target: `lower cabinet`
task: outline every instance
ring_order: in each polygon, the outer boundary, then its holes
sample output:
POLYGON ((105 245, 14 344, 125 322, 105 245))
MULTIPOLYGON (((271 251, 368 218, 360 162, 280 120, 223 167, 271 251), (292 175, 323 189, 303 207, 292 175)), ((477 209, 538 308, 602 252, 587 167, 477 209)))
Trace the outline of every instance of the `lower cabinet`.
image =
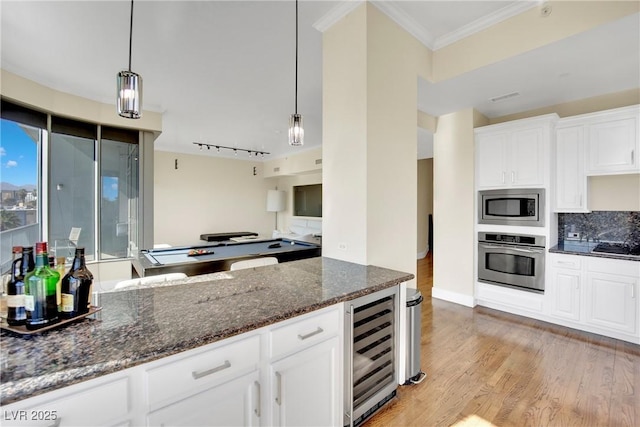
POLYGON ((339 392, 342 388, 339 366, 339 338, 335 336, 328 340, 271 364, 272 400, 271 404, 273 416, 271 425, 278 426, 337 426, 341 421, 341 412, 340 407, 341 397, 339 392))
POLYGON ((640 283, 640 262, 593 257, 589 257, 551 253, 551 267, 550 282, 546 285, 547 301, 549 305, 549 315, 558 320, 560 324, 640 344, 640 303, 637 296, 640 283))
POLYGON ((147 418, 148 425, 153 426, 252 426, 260 426, 260 394, 261 390, 258 371, 254 372, 186 398, 166 407, 153 412, 147 418))

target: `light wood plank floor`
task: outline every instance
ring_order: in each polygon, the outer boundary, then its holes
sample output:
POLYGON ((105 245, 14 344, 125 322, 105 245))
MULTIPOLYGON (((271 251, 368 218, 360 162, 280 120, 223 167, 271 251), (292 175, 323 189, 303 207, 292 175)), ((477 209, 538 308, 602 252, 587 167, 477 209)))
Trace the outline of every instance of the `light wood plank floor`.
MULTIPOLYGON (((399 387, 399 396, 366 423, 364 427, 393 426, 590 426, 640 426, 640 346, 480 307, 473 309, 427 297, 422 305, 422 332, 421 353, 422 369, 429 375, 421 384, 399 387)), ((429 257, 418 262, 418 287, 424 295, 431 295, 432 263, 429 257)))

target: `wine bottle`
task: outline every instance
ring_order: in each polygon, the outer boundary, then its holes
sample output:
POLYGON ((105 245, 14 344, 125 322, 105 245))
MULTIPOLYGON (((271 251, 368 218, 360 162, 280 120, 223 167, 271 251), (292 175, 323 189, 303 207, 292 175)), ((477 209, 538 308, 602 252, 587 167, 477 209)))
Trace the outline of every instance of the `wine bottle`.
POLYGON ((59 276, 58 272, 49 267, 46 242, 38 242, 36 245, 36 261, 35 268, 32 272, 28 273, 24 280, 25 286, 25 307, 27 314, 26 327, 31 330, 41 328, 58 321, 58 313, 56 301, 56 287, 59 276))
MULTIPOLYGON (((6 290, 7 294, 6 305, 7 303, 7 323, 12 326, 24 325, 26 318, 26 313, 24 303, 24 277, 21 273, 21 266, 24 261, 23 256, 23 247, 16 246, 12 248, 13 259, 10 271, 11 276, 7 284, 6 290)), ((30 252, 31 261, 33 264, 32 252, 30 252)), ((29 255, 24 255, 28 258, 29 255)))
POLYGON ((61 281, 65 274, 65 265, 66 259, 63 255, 59 257, 56 257, 56 261, 55 270, 59 273, 60 277, 57 283, 56 290, 56 299, 59 315, 61 310, 61 281))
POLYGON ((85 259, 85 250, 83 247, 75 248, 75 254, 71 268, 67 274, 63 277, 61 285, 61 293, 62 301, 60 315, 63 318, 71 318, 88 312, 93 279, 93 275, 86 266, 85 259))

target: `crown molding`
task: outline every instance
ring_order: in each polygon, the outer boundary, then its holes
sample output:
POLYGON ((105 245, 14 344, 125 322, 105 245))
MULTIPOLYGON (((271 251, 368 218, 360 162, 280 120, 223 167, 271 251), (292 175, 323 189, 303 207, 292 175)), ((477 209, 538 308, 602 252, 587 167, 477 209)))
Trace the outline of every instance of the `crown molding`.
MULTIPOLYGON (((386 15, 431 50, 437 50, 490 27, 542 4, 545 0, 519 0, 492 13, 484 16, 449 33, 436 38, 425 28, 397 6, 393 1, 385 0, 367 0, 386 15)), ((333 8, 321 18, 314 23, 313 27, 320 32, 324 32, 349 13, 366 1, 366 0, 345 0, 333 8)))
POLYGON ((451 32, 436 38, 433 44, 433 50, 437 50, 490 27, 540 5, 544 2, 540 0, 520 0, 502 8, 493 13, 484 16, 451 32))
POLYGON ((314 28, 322 33, 326 31, 346 15, 354 10, 366 0, 346 0, 333 7, 329 12, 319 19, 312 25, 314 28))

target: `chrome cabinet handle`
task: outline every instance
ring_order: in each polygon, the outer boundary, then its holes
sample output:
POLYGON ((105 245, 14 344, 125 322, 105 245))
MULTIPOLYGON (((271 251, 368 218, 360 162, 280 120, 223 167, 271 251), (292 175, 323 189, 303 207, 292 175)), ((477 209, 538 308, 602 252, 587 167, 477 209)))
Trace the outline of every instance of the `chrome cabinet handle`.
POLYGON ((256 390, 256 406, 254 410, 254 414, 255 413, 257 417, 260 417, 261 397, 261 393, 260 384, 257 380, 254 383, 256 390))
POLYGON ((515 172, 513 171, 511 171, 511 183, 515 183, 515 172))
POLYGON ((225 361, 222 365, 221 365, 208 370, 200 371, 199 372, 193 371, 191 376, 195 379, 199 379, 201 378, 215 373, 231 367, 230 361, 226 360, 225 361))
POLYGON ((321 327, 317 327, 317 329, 316 330, 305 335, 302 335, 298 334, 298 339, 301 340, 305 340, 311 337, 321 333, 323 332, 323 329, 321 327))
POLYGON ((282 403, 281 398, 281 375, 280 373, 276 371, 275 373, 276 381, 276 394, 275 401, 280 407, 282 403))
POLYGON ((501 175, 502 175, 502 182, 504 185, 505 181, 505 172, 503 171, 501 175))

